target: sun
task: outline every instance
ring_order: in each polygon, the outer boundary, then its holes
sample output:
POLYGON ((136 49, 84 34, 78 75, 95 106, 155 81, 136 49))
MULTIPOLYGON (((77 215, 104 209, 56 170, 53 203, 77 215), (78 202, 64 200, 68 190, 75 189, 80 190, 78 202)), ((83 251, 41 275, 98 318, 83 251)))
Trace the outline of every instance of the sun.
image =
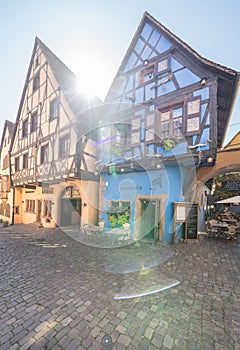
POLYGON ((98 96, 102 101, 106 94, 109 87, 110 73, 107 66, 107 62, 102 58, 97 56, 92 53, 82 53, 77 55, 72 64, 74 71, 78 78, 78 90, 89 97, 94 96, 98 96))

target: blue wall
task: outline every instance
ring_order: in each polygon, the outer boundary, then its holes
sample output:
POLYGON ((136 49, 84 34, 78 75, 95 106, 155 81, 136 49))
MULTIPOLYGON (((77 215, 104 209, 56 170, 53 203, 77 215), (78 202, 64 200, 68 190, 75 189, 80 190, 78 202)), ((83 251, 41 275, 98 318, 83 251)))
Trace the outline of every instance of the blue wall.
POLYGON ((114 200, 130 200, 132 209, 132 222, 134 218, 135 206, 135 200, 137 195, 150 195, 167 194, 168 196, 166 203, 165 213, 160 214, 165 216, 164 240, 168 242, 172 242, 172 229, 173 209, 172 202, 178 201, 182 201, 182 184, 184 175, 177 165, 170 166, 167 166, 165 169, 144 171, 144 172, 121 173, 114 176, 105 173, 100 176, 106 184, 104 192, 104 197, 106 205, 104 208, 99 208, 105 212, 100 215, 100 219, 105 221, 105 226, 109 228, 109 222, 107 219, 107 213, 109 201, 114 200))

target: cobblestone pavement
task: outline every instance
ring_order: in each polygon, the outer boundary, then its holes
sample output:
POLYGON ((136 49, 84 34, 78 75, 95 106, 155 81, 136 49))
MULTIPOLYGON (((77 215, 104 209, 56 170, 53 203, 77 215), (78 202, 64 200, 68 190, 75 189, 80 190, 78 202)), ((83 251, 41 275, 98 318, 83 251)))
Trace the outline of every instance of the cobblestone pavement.
MULTIPOLYGON (((211 350, 240 349, 240 244, 233 241, 224 242, 205 239, 198 242, 189 242, 170 247, 171 253, 167 260, 152 268, 126 274, 107 271, 105 265, 112 261, 109 257, 110 250, 88 247, 66 235, 59 229, 45 229, 30 225, 19 225, 0 229, 0 349, 23 350, 29 349, 33 350, 42 349, 46 350, 105 349, 101 343, 102 337, 106 334, 112 337, 113 346, 106 348, 115 350, 132 349, 143 350, 170 349, 211 350), (120 301, 113 297, 122 290, 139 284, 148 286, 148 281, 153 279, 159 281, 165 278, 177 279, 180 283, 178 286, 153 295, 120 301)), ((130 256, 137 255, 138 247, 128 247, 130 256)), ((113 260, 118 264, 115 251, 113 260)), ((120 257, 122 250, 127 248, 118 248, 120 257)))

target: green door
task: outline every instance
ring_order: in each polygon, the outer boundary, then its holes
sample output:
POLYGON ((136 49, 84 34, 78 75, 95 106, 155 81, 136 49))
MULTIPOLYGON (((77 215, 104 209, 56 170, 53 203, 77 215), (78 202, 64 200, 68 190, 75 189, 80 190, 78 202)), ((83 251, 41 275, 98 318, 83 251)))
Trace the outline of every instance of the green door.
POLYGON ((160 200, 155 200, 143 199, 142 202, 142 212, 141 233, 141 237, 142 237, 156 241, 159 240, 160 234, 159 235, 160 221, 160 200))

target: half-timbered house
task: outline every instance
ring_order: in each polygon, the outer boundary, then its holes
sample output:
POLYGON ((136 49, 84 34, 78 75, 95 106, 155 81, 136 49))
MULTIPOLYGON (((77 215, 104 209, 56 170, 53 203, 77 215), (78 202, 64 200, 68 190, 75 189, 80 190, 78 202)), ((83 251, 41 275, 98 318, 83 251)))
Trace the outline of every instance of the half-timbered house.
POLYGON ((88 151, 88 145, 82 136, 86 131, 89 125, 88 121, 82 120, 79 114, 96 104, 100 103, 99 99, 95 97, 90 99, 78 92, 77 85, 78 81, 76 76, 68 68, 40 39, 36 38, 30 63, 19 107, 11 150, 11 164, 12 184, 15 189, 15 204, 14 223, 27 223, 40 222, 43 226, 68 225, 79 225, 83 221, 95 223, 97 214, 95 202, 97 201, 97 184, 94 174, 94 164, 92 160, 93 155, 88 151), (91 187, 92 193, 91 202, 88 206, 88 195, 91 187))
MULTIPOLYGON (((189 203, 193 203, 196 210, 200 207, 202 214, 205 201, 202 194, 200 200, 191 187, 198 169, 202 166, 213 166, 217 150, 222 144, 231 113, 238 86, 238 75, 235 71, 204 58, 150 15, 145 13, 135 35, 115 77, 105 100, 108 110, 102 118, 99 128, 98 155, 97 163, 100 182, 100 212, 99 220, 103 220, 107 228, 119 226, 125 221, 130 223, 132 236, 136 239, 144 235, 169 242, 173 240, 175 232, 179 229, 181 235, 185 236, 186 222, 190 208, 189 203)), ((191 225, 188 221, 188 238, 196 238, 195 233, 190 231, 191 225)), ((197 227, 198 211, 191 217, 197 227)))
POLYGON ((10 186, 10 148, 11 140, 13 135, 14 127, 14 123, 10 122, 11 121, 6 120, 4 124, 1 142, 0 151, 0 159, 1 163, 0 168, 0 220, 5 223, 12 223, 13 217, 13 190, 10 186))

